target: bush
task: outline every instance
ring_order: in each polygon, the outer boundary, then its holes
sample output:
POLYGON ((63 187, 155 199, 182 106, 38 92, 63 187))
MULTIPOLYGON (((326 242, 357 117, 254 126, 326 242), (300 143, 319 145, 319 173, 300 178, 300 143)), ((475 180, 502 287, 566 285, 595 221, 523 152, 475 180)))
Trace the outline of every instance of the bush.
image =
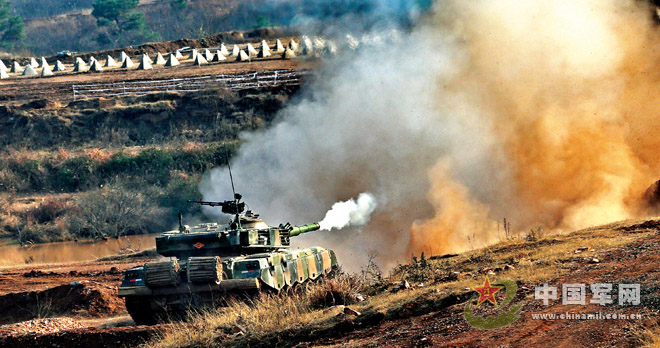
POLYGON ((57 169, 54 180, 52 184, 58 190, 69 192, 77 191, 90 187, 93 181, 92 174, 96 166, 94 162, 87 156, 81 156, 72 158, 66 161, 57 169))
POLYGON ((143 151, 134 158, 134 160, 138 168, 148 172, 159 172, 166 171, 172 168, 174 164, 174 160, 173 156, 171 152, 155 148, 150 148, 143 151))
POLYGON ((129 155, 123 152, 119 152, 114 154, 109 161, 101 165, 98 169, 100 173, 106 176, 114 176, 120 173, 133 172, 138 169, 137 165, 132 156, 129 155))
POLYGON ((362 288, 362 284, 355 277, 339 272, 334 278, 328 279, 317 285, 311 287, 305 295, 311 308, 316 309, 320 309, 330 307, 337 305, 350 305, 358 302, 358 291, 362 288))
POLYGON ((128 234, 136 234, 149 232, 148 226, 153 222, 161 220, 157 209, 151 208, 152 204, 148 203, 140 192, 128 189, 120 179, 115 179, 102 189, 89 192, 80 196, 77 201, 78 211, 74 219, 74 229, 79 235, 100 238, 117 237, 128 234))
POLYGON ((44 188, 46 182, 45 179, 45 171, 40 162, 35 160, 26 160, 20 161, 8 161, 7 166, 10 171, 14 173, 13 177, 18 181, 14 183, 10 183, 10 186, 14 188, 18 191, 23 191, 31 189, 36 190, 40 190, 44 188))
POLYGON ((219 144, 205 147, 192 151, 180 152, 175 155, 174 159, 177 169, 195 172, 202 172, 219 165, 227 165, 229 156, 237 150, 236 144, 219 144))
POLYGON ((414 255, 410 264, 399 265, 393 269, 392 273, 393 277, 408 280, 414 282, 423 282, 434 281, 436 278, 435 270, 430 261, 425 256, 424 252, 422 252, 419 259, 414 255))
POLYGON ((34 221, 29 220, 16 229, 16 237, 21 245, 36 243, 54 242, 61 241, 70 240, 72 236, 69 232, 69 224, 64 217, 59 217, 51 222, 43 224, 40 224, 34 221))
POLYGON ((53 200, 52 199, 41 203, 40 205, 29 210, 27 215, 28 219, 37 223, 42 224, 52 222, 54 222, 56 218, 61 216, 65 214, 67 210, 67 204, 61 201, 53 200))
POLYGON ((191 200, 201 200, 202 198, 198 190, 199 178, 177 178, 169 182, 166 188, 162 190, 162 194, 158 199, 158 204, 163 207, 169 208, 174 215, 178 213, 187 214, 196 213, 201 211, 200 206, 196 204, 191 204, 186 201, 191 200))

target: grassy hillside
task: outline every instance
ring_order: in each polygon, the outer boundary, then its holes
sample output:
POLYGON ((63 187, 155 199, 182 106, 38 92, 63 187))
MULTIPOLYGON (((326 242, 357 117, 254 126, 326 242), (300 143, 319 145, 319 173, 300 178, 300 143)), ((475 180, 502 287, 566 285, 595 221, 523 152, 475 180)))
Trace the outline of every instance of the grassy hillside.
POLYGON ((0 119, 0 228, 1 234, 13 236, 23 243, 64 240, 78 238, 102 238, 131 233, 160 232, 175 225, 177 213, 194 214, 200 209, 184 202, 189 199, 200 199, 197 187, 203 173, 213 167, 226 164, 228 156, 240 145, 237 140, 239 132, 268 125, 274 118, 277 112, 298 88, 282 87, 228 92, 221 89, 193 95, 165 94, 118 98, 110 100, 98 99, 78 101, 63 105, 55 102, 39 101, 17 106, 0 106, 0 119))

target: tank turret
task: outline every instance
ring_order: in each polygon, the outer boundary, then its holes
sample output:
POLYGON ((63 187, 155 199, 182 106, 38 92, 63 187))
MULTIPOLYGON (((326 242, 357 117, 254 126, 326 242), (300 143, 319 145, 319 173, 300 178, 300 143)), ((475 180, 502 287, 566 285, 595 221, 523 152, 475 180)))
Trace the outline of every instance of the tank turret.
POLYGON ((193 203, 222 208, 223 213, 234 215, 232 221, 225 225, 214 223, 205 223, 191 227, 184 225, 180 222, 179 229, 166 232, 156 238, 157 252, 164 256, 183 258, 194 256, 219 256, 223 257, 245 255, 267 252, 290 247, 290 238, 320 229, 319 223, 312 223, 298 226, 294 226, 288 223, 273 227, 269 226, 260 219, 259 215, 249 210, 245 211, 245 204, 240 201, 241 195, 236 193, 234 201, 215 202, 201 201, 188 201, 193 203))

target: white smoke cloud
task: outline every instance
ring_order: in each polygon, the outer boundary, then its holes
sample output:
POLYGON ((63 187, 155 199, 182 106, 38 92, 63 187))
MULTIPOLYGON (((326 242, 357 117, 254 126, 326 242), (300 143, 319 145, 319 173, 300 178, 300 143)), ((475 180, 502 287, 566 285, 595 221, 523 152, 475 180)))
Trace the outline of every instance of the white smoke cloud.
POLYGON ((356 201, 352 198, 346 201, 335 203, 325 216, 319 223, 321 229, 329 231, 333 229, 341 229, 350 226, 362 226, 368 223, 371 215, 377 207, 377 203, 373 195, 369 193, 361 193, 356 201))
MULTIPOLYGON (((366 250, 381 250, 393 265, 406 254, 410 227, 415 220, 430 216, 433 210, 426 197, 429 187, 427 172, 440 157, 451 154, 450 148, 457 147, 456 155, 465 168, 482 160, 488 161, 481 149, 488 146, 488 137, 481 136, 489 124, 479 121, 479 112, 473 112, 459 103, 460 96, 451 95, 438 99, 436 95, 442 87, 437 81, 449 78, 453 73, 454 52, 449 49, 438 49, 446 39, 430 33, 416 33, 403 39, 400 45, 366 46, 355 52, 342 56, 322 67, 313 83, 307 86, 300 100, 283 109, 276 122, 269 128, 243 134, 240 151, 231 161, 237 191, 242 193, 247 204, 271 225, 286 222, 300 224, 320 221, 333 203, 355 197, 363 192, 370 192, 380 205, 360 234, 352 227, 330 233, 309 233, 292 240, 294 246, 320 245, 335 250, 347 269, 356 270, 363 264, 366 250), (466 136, 457 138, 452 135, 461 131, 466 136), (481 124, 478 128, 471 128, 470 122, 481 124), (452 116, 446 121, 441 115, 445 113, 452 116)), ((222 200, 232 195, 226 168, 217 168, 208 173, 200 188, 205 200, 222 200)), ((488 188, 492 177, 483 171, 473 175, 488 188)))
MULTIPOLYGON (((657 69, 637 71, 624 61, 629 46, 637 42, 648 15, 631 0, 467 1, 436 2, 436 13, 418 23, 398 41, 380 45, 360 45, 360 49, 341 55, 319 67, 315 81, 305 87, 299 99, 282 110, 273 126, 242 135, 242 146, 231 164, 237 188, 248 204, 271 224, 289 221, 295 224, 319 221, 334 202, 342 201, 370 191, 379 205, 359 234, 351 227, 331 233, 306 234, 292 242, 299 246, 317 244, 334 249, 348 270, 360 268, 366 249, 380 250, 386 267, 406 257, 412 243, 410 231, 442 236, 416 242, 414 251, 463 250, 467 235, 492 242, 492 222, 506 218, 521 229, 537 223, 568 228, 630 216, 625 196, 634 192, 632 182, 643 181, 629 173, 655 167, 656 154, 647 154, 647 160, 634 158, 630 154, 658 147, 648 135, 655 133, 642 122, 630 122, 629 118, 656 114, 648 90, 625 91, 636 86, 656 86, 658 81, 640 84, 635 80, 657 69), (625 135, 634 131, 637 146, 632 150, 625 135), (584 219, 595 211, 605 211, 594 221, 584 219), (634 77, 621 78, 615 75, 622 72, 634 77), (617 105, 630 99, 629 106, 617 105)), ((221 200, 232 196, 225 167, 209 171, 200 188, 205 200, 221 200)))

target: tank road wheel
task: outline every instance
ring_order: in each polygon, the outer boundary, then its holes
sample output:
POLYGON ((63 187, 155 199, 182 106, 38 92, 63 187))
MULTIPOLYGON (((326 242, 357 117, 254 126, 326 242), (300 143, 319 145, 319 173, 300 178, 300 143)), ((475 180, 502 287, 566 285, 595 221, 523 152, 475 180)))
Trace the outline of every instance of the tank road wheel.
POLYGON ((137 325, 150 325, 177 320, 184 320, 187 316, 189 308, 189 302, 184 301, 187 299, 169 299, 165 297, 126 297, 125 300, 127 310, 137 325))
POLYGON ((149 298, 139 297, 126 297, 125 300, 126 307, 128 312, 133 319, 137 325, 153 325, 158 323, 158 317, 154 311, 151 307, 151 301, 149 298))
POLYGON ((290 286, 286 285, 280 292, 280 294, 285 297, 290 297, 294 295, 295 293, 295 287, 290 286))
POLYGON ((308 279, 303 282, 304 283, 297 283, 295 287, 295 290, 297 294, 301 295, 306 293, 309 292, 313 284, 311 283, 314 282, 310 279, 308 279))
POLYGON ((198 308, 193 306, 189 303, 178 303, 174 304, 169 304, 166 308, 164 321, 170 322, 171 321, 187 321, 190 317, 191 314, 196 312, 202 307, 198 308))

